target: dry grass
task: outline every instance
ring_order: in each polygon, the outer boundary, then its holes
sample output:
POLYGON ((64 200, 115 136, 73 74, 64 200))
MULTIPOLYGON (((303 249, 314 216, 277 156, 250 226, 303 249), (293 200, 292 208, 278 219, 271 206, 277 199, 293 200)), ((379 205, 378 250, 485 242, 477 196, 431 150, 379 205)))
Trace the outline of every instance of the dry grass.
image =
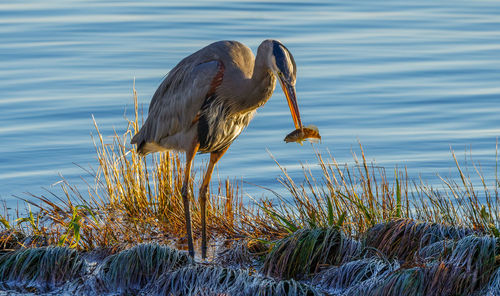
POLYGON ((403 218, 437 223, 460 228, 466 228, 500 237, 500 197, 497 192, 500 185, 498 177, 488 183, 477 167, 473 162, 474 170, 481 182, 481 188, 475 188, 470 175, 465 175, 452 151, 452 156, 456 164, 459 181, 441 178, 443 185, 441 191, 420 182, 410 180, 405 170, 395 170, 392 178, 388 178, 385 168, 367 162, 363 149, 360 144, 361 160, 353 153, 354 161, 352 165, 338 163, 330 153, 326 160, 321 153, 315 152, 321 172, 315 175, 308 166, 303 166, 304 175, 300 182, 292 179, 285 169, 276 162, 283 172, 279 182, 289 191, 285 197, 275 193, 277 201, 259 200, 263 215, 252 222, 272 234, 289 233, 305 227, 326 227, 336 225, 349 234, 356 235, 364 232, 378 223, 387 222, 403 218), (268 221, 275 221, 271 225, 268 221))
POLYGON ((260 200, 260 207, 265 217, 260 222, 259 218, 253 222, 271 233, 293 232, 304 227, 324 227, 335 226, 339 227, 349 234, 357 234, 362 233, 378 223, 392 220, 392 219, 411 216, 408 188, 409 179, 404 172, 395 172, 395 184, 390 184, 383 168, 368 163, 360 145, 362 157, 360 161, 354 153, 354 164, 351 168, 348 164, 341 165, 330 155, 327 161, 318 151, 316 155, 321 171, 319 177, 314 175, 308 166, 303 166, 304 179, 299 183, 292 179, 284 168, 276 161, 282 172, 279 182, 287 189, 289 194, 285 196, 276 194, 277 202, 273 203, 268 200, 260 200), (269 220, 275 222, 269 225, 269 220))
MULTIPOLYGON (((122 249, 127 246, 150 241, 168 241, 178 238, 181 246, 185 228, 181 193, 183 169, 182 161, 178 154, 166 152, 142 158, 129 144, 131 136, 137 132, 139 123, 137 96, 134 88, 135 120, 127 120, 127 128, 125 133, 120 135, 115 132, 110 143, 103 137, 94 119, 96 135, 93 139, 99 165, 97 171, 88 171, 94 178, 94 184, 89 184, 88 194, 83 194, 65 180, 61 179, 62 194, 58 195, 50 192, 45 195, 22 198, 30 206, 26 215, 13 221, 6 216, 2 216, 1 221, 4 229, 0 241, 4 248, 11 248, 23 246, 56 245, 88 250, 100 247, 122 249), (15 239, 25 235, 28 239, 15 239), (36 212, 30 208, 37 208, 36 212)), ((246 215, 247 208, 243 207, 242 196, 238 187, 227 180, 216 188, 217 195, 211 195, 207 211, 209 234, 235 237, 248 234, 237 221, 246 215)), ((191 194, 193 229, 195 234, 200 232, 200 214, 197 201, 191 194)))

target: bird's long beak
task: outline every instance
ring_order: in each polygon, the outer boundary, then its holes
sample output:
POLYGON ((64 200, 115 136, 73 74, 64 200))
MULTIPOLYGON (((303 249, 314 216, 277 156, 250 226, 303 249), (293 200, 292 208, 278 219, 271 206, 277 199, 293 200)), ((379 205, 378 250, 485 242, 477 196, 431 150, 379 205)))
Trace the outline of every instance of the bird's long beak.
POLYGON ((282 88, 285 94, 287 100, 296 129, 302 128, 302 123, 300 117, 300 115, 296 98, 296 95, 295 86, 292 85, 280 78, 279 79, 282 88))

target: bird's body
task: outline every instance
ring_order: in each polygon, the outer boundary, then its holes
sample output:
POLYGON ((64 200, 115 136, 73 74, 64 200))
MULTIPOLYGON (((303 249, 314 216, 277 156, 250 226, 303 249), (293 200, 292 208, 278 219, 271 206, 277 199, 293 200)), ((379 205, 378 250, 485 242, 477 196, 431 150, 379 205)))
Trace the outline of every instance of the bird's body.
POLYGON ((150 104, 148 118, 138 134, 132 139, 133 143, 137 143, 140 151, 146 153, 170 149, 182 151, 187 151, 192 143, 193 139, 197 137, 200 142, 199 152, 215 152, 223 150, 229 146, 250 122, 259 106, 265 103, 273 93, 275 86, 275 80, 270 70, 259 67, 255 70, 255 59, 253 53, 247 46, 235 41, 220 41, 203 48, 184 59, 175 67, 171 71, 157 90, 150 104), (258 80, 252 80, 254 74, 258 80), (235 90, 234 85, 240 86, 235 90))
POLYGON ((131 143, 137 143, 137 150, 142 154, 164 150, 186 151, 186 169, 182 193, 184 202, 187 232, 190 254, 194 255, 191 232, 188 192, 187 188, 192 160, 197 152, 211 153, 210 162, 200 190, 199 198, 201 206, 202 230, 202 257, 206 256, 206 243, 205 206, 210 179, 215 164, 252 119, 257 108, 265 104, 272 94, 278 77, 287 99, 296 128, 302 127, 295 97, 295 63, 291 54, 278 40, 266 40, 259 46, 256 58, 248 47, 236 41, 221 41, 210 44, 180 61, 168 74, 155 93, 150 104, 148 117, 140 130, 133 138, 131 143))

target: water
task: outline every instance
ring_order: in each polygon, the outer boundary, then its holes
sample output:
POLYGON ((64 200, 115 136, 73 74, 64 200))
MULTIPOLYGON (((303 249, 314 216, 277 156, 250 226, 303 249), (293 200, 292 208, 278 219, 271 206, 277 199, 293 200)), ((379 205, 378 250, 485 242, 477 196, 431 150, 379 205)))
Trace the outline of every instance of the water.
MULTIPOLYGON (((300 110, 305 124, 315 123, 320 129, 324 141, 314 147, 322 151, 330 150, 339 162, 352 162, 351 152, 361 142, 368 158, 389 169, 407 166, 411 178, 422 178, 432 184, 440 184, 436 175, 456 176, 450 146, 455 149, 460 160, 464 159, 464 151, 470 149, 474 160, 481 163, 485 177, 492 179, 495 173, 495 143, 500 131, 500 4, 494 1, 351 1, 346 3, 326 1, 280 2, 256 1, 197 1, 169 2, 32 1, 0 3, 0 139, 0 198, 15 207, 17 201, 12 195, 25 196, 23 192, 44 193, 43 187, 56 191, 60 174, 85 192, 85 171, 76 165, 96 168, 97 164, 90 134, 93 130, 92 115, 96 118, 102 132, 108 136, 125 128, 124 113, 132 108, 131 88, 134 76, 140 102, 146 111, 152 95, 166 73, 183 57, 216 40, 229 39, 239 40, 255 50, 264 38, 280 39, 294 55, 298 68, 297 90, 300 110)), ((276 181, 280 171, 268 154, 267 149, 300 181, 300 161, 314 166, 317 162, 311 145, 286 144, 281 140, 294 128, 283 93, 279 88, 221 160, 218 167, 218 176, 245 180, 244 191, 255 197, 270 194, 253 184, 276 189, 282 188, 276 181)), ((206 164, 207 156, 197 156, 195 167, 206 164)))

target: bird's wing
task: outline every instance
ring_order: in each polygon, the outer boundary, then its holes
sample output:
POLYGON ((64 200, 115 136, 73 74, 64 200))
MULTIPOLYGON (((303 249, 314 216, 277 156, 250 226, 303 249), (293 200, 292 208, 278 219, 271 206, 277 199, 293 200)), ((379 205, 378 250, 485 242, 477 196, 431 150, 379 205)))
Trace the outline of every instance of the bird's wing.
POLYGON ((139 132, 132 140, 132 143, 136 143, 139 145, 150 142, 159 143, 161 139, 175 134, 188 129, 193 125, 202 106, 216 79, 221 69, 221 61, 215 60, 198 63, 188 57, 175 66, 170 72, 154 94, 150 104, 148 118, 139 132))

